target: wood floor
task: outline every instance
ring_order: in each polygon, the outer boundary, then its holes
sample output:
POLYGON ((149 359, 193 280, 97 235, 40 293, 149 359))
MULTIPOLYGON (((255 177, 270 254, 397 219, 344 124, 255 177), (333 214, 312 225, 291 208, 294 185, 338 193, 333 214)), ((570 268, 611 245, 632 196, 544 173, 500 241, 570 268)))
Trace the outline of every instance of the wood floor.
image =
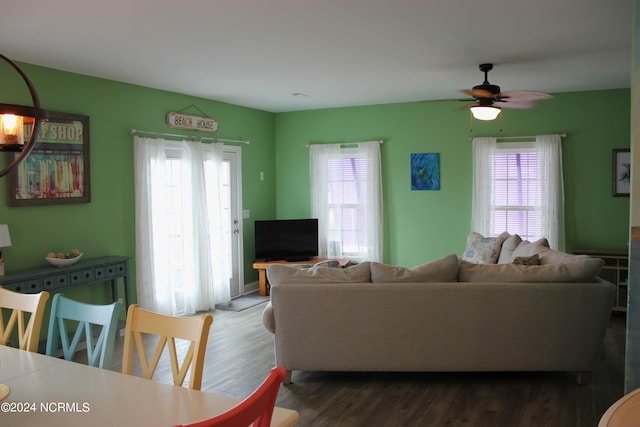
MULTIPOLYGON (((458 426, 525 427, 530 426, 595 427, 606 409, 623 394, 625 318, 622 314, 613 314, 600 362, 590 384, 579 385, 571 374, 555 373, 356 373, 294 372, 293 383, 280 388, 277 405, 299 411, 301 426, 376 426, 458 426)), ((202 390, 239 398, 243 398, 253 391, 274 365, 273 337, 262 327, 262 312, 264 304, 239 312, 216 310, 208 344, 202 390)), ((117 339, 113 370, 121 370, 122 338, 117 339)), ((170 383, 171 375, 166 370, 158 372, 155 380, 170 383)))

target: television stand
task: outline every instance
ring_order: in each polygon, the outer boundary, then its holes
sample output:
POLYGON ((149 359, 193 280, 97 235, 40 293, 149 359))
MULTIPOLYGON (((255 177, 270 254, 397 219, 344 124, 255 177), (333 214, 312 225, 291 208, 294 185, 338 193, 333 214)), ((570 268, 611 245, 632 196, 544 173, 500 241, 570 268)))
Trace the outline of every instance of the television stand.
POLYGON ((289 263, 300 263, 298 262, 306 263, 310 262, 315 263, 320 261, 316 261, 312 258, 307 256, 301 256, 299 257, 289 257, 282 259, 285 261, 289 263))
MULTIPOLYGON (((313 258, 305 260, 293 261, 281 260, 269 261, 253 262, 253 268, 258 270, 259 276, 259 283, 260 295, 264 296, 268 295, 269 286, 266 275, 266 270, 270 264, 276 264, 313 264, 324 261, 331 260, 326 258, 313 258)), ((341 267, 345 267, 349 264, 350 260, 344 258, 342 259, 336 259, 340 264, 341 267)))

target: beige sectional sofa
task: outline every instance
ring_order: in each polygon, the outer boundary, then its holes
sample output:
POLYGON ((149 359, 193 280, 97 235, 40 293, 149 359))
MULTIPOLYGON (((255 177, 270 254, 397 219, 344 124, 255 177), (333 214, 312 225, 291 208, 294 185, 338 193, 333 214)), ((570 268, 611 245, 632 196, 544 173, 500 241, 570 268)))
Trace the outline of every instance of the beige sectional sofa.
POLYGON ((289 382, 292 370, 332 371, 564 371, 577 373, 579 382, 586 382, 599 357, 615 294, 615 286, 596 277, 603 263, 600 259, 572 255, 549 249, 542 241, 531 243, 505 236, 494 253, 495 263, 476 263, 468 250, 462 258, 452 255, 412 268, 365 262, 345 269, 322 267, 302 269, 284 265, 271 265, 267 271, 271 289, 271 300, 262 314, 265 327, 274 334, 276 363, 287 369, 289 382), (538 265, 522 265, 536 261, 531 258, 538 258, 538 265))

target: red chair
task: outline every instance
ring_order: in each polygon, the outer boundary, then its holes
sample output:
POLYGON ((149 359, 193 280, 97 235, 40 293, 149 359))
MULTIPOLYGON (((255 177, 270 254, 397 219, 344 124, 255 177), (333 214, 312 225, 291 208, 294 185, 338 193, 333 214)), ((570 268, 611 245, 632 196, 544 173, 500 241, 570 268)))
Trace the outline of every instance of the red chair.
POLYGON ((234 407, 223 413, 212 418, 194 423, 175 426, 176 427, 239 427, 241 426, 266 427, 270 426, 272 416, 279 388, 286 375, 286 371, 283 367, 276 366, 270 372, 267 377, 263 382, 251 395, 234 407))

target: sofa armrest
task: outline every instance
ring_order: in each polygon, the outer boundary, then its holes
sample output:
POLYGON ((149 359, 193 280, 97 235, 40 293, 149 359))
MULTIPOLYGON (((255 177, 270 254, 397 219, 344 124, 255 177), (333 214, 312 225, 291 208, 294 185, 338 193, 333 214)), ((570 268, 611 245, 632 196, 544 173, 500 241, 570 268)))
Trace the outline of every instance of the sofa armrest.
POLYGON ((271 332, 275 334, 275 321, 271 301, 269 301, 263 311, 263 323, 266 329, 271 332))

